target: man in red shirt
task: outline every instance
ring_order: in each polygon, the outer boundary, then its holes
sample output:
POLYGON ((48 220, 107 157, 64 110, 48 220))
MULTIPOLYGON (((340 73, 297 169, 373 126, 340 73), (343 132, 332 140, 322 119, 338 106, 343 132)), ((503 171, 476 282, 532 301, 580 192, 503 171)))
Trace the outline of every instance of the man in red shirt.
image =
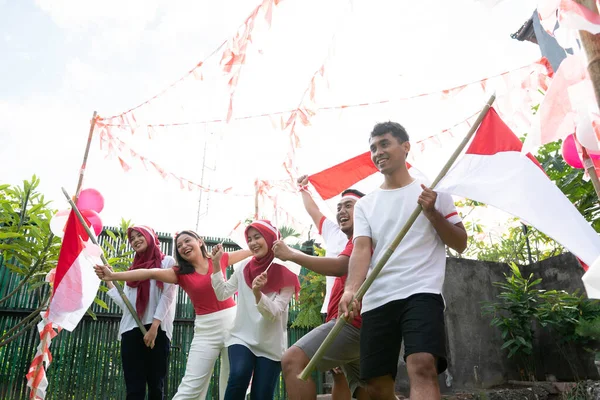
MULTIPOLYGON (((282 368, 289 399, 294 400, 316 399, 316 386, 312 380, 305 382, 297 378, 313 356, 325 338, 334 326, 338 315, 338 304, 343 293, 348 270, 349 259, 353 248, 352 240, 353 228, 354 205, 364 194, 356 190, 348 189, 342 193, 342 197, 337 206, 336 218, 341 230, 346 234, 348 241, 344 250, 336 257, 324 257, 310 256, 290 248, 282 241, 275 242, 273 248, 276 258, 292 261, 313 271, 328 276, 336 276, 328 306, 326 323, 314 329, 299 340, 284 353, 282 360, 282 368)), ((360 374, 359 367, 360 353, 359 353, 361 317, 357 316, 344 327, 317 366, 319 371, 326 371, 340 366, 347 378, 352 396, 360 400, 369 398, 359 379, 360 374)))

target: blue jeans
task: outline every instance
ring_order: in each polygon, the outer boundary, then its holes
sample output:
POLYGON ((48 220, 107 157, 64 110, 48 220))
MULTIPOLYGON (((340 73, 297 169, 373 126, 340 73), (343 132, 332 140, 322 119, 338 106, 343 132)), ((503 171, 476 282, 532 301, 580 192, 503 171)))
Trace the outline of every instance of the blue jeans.
POLYGON ((274 391, 281 371, 281 363, 262 357, 257 357, 246 347, 242 345, 233 345, 228 347, 228 351, 230 363, 230 372, 225 395, 225 400, 245 400, 246 391, 252 377, 251 400, 266 400, 273 399, 274 395, 274 391))

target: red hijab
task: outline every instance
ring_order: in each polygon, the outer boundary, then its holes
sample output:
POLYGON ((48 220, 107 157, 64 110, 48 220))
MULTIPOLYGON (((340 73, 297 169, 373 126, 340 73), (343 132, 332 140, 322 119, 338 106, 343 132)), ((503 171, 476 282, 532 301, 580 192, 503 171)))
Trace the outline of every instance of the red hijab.
POLYGON ((276 263, 272 263, 275 257, 272 247, 274 242, 280 238, 280 233, 268 220, 257 220, 250 224, 245 230, 246 240, 248 240, 248 230, 252 228, 256 229, 263 237, 267 243, 268 253, 263 257, 259 259, 254 257, 248 262, 244 270, 244 275, 247 285, 252 289, 252 283, 256 277, 262 273, 268 268, 266 285, 260 291, 266 294, 275 292, 276 294, 284 287, 294 286, 296 295, 297 296, 300 289, 300 284, 297 276, 283 265, 276 263))
MULTIPOLYGON (((147 247, 145 251, 141 253, 136 252, 133 263, 128 270, 144 269, 161 268, 162 261, 165 256, 160 249, 159 245, 160 243, 158 237, 152 228, 140 225, 128 228, 127 233, 128 238, 131 243, 131 235, 133 231, 140 233, 145 239, 147 243, 147 247)), ((144 281, 127 282, 128 287, 137 288, 136 305, 136 311, 141 319, 146 309, 149 300, 150 290, 150 280, 142 280, 144 281)), ((161 290, 163 287, 163 283, 157 280, 156 284, 161 290)))

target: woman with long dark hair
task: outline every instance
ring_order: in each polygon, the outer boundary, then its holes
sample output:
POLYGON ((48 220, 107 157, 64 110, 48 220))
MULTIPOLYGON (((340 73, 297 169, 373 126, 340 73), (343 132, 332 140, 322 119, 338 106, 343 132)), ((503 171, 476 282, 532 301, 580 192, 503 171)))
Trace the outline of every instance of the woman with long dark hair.
POLYGON ((211 275, 218 274, 225 276, 225 268, 246 258, 252 254, 247 249, 224 254, 214 263, 206 248, 204 241, 195 232, 187 230, 178 233, 175 238, 177 266, 167 269, 148 269, 115 273, 107 266, 96 266, 96 272, 101 279, 109 281, 117 280, 128 281, 137 281, 147 279, 179 284, 191 299, 196 315, 194 334, 190 348, 185 374, 173 400, 195 399, 205 399, 216 359, 221 355, 221 365, 219 385, 221 399, 223 397, 229 372, 229 361, 225 344, 235 319, 236 305, 231 295, 218 299, 211 287, 211 275))

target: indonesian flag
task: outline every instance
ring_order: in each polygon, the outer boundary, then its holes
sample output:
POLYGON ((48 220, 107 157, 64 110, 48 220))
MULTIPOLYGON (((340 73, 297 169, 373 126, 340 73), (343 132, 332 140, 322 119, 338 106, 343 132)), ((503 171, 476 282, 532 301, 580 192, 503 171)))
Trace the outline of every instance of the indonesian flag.
MULTIPOLYGON (((353 185, 361 181, 378 172, 378 170, 371 160, 371 156, 369 151, 312 175, 308 179, 323 200, 328 200, 336 196, 353 185)), ((417 171, 407 162, 407 168, 411 169, 411 174, 417 171)))
POLYGON ((48 312, 48 321, 69 331, 75 328, 94 300, 100 284, 100 280, 96 275, 93 268, 94 264, 101 264, 100 249, 88 241, 89 237, 73 211, 71 211, 67 222, 54 278, 53 293, 48 312))
MULTIPOLYGON (((530 154, 522 154, 522 143, 492 108, 488 112, 465 153, 452 167, 445 177, 441 180, 434 190, 467 198, 488 204, 522 219, 558 242, 589 266, 593 265, 600 255, 600 237, 566 197, 547 176, 535 158, 530 154)), ((600 280, 585 284, 590 296, 588 285, 593 284, 600 288, 600 280)))

